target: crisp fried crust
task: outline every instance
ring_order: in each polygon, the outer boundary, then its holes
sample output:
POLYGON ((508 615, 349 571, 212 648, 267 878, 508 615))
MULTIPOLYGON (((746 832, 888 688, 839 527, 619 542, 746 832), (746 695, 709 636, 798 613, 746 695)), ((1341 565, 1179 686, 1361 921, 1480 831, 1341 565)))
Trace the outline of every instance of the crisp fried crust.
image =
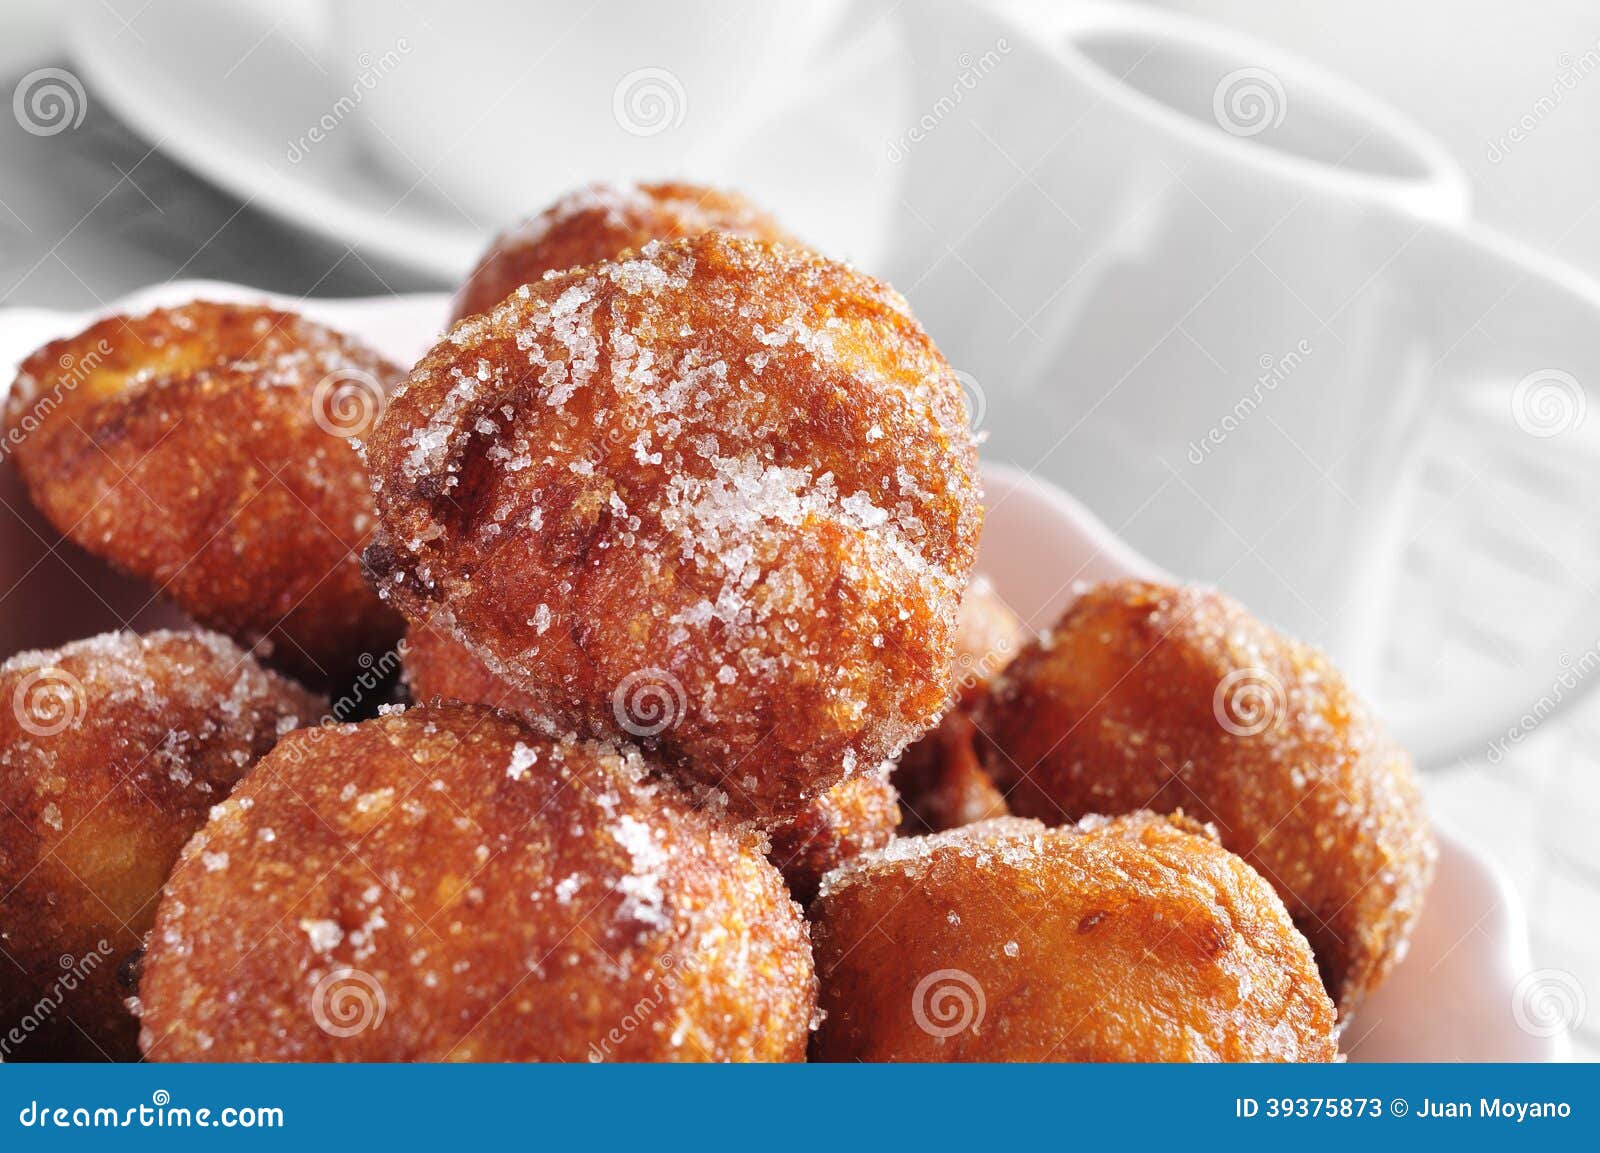
POLYGON ((399 634, 399 623, 362 580, 358 556, 374 524, 370 486, 350 437, 365 431, 401 371, 363 346, 290 313, 257 306, 196 302, 135 317, 111 316, 72 338, 45 345, 24 362, 5 409, 18 465, 34 501, 58 530, 119 568, 156 585, 194 619, 262 650, 268 661, 316 685, 329 685, 353 670, 360 654, 388 648, 399 634))
POLYGON ((1016 812, 1054 822, 1093 812, 1181 809, 1216 824, 1224 844, 1244 857, 1272 883, 1315 950, 1324 979, 1343 1017, 1380 982, 1403 953, 1432 874, 1436 851, 1411 763, 1321 654, 1264 626, 1234 601, 1214 591, 1126 582, 1093 587, 1071 607, 1058 625, 1009 665, 978 712, 981 754, 1016 812))
POLYGON ((799 815, 771 828, 768 858, 780 869, 794 897, 804 905, 814 899, 823 876, 864 852, 883 847, 893 839, 900 816, 898 797, 885 768, 843 781, 812 800, 799 815))
MULTIPOLYGON (((796 817, 776 823, 770 830, 769 860, 778 867, 795 898, 803 904, 813 898, 822 875, 860 853, 886 844, 894 834, 900 816, 896 793, 882 769, 845 780, 812 799, 796 817)), ((542 721, 527 696, 502 681, 457 640, 425 622, 410 627, 405 648, 405 676, 414 699, 419 701, 448 700, 482 703, 519 713, 536 726, 542 721)))
POLYGON ((315 721, 326 705, 297 686, 260 668, 250 655, 217 634, 160 632, 141 638, 128 633, 107 634, 50 651, 18 654, 0 666, 0 950, 0 1037, 6 1058, 128 1059, 136 1055, 137 1022, 122 1004, 132 987, 117 976, 155 918, 157 895, 183 844, 244 773, 288 728, 315 721), (14 1027, 26 1035, 19 1045, 10 1036, 14 1027))
POLYGON ((376 580, 413 620, 433 616, 564 727, 637 737, 685 779, 724 792, 735 811, 774 820, 793 815, 816 794, 891 757, 938 716, 947 685, 958 601, 970 572, 980 520, 975 452, 956 379, 896 293, 876 281, 807 253, 711 234, 525 285, 490 313, 464 320, 416 367, 368 445, 384 533, 367 554, 376 580))
POLYGON ((905 750, 895 768, 892 780, 902 799, 901 833, 913 835, 940 831, 1010 813, 1003 796, 983 770, 977 756, 971 711, 993 679, 1021 649, 1027 636, 1024 625, 995 592, 991 583, 981 574, 974 577, 962 599, 958 617, 952 705, 939 725, 905 750))
POLYGON ((1192 823, 1142 816, 1052 829, 1032 820, 1002 818, 927 837, 902 839, 829 875, 811 912, 824 1014, 813 1055, 822 1060, 974 1061, 1329 1061, 1336 1057, 1334 1009, 1319 981, 1311 951, 1270 886, 1192 823))
POLYGON ((680 240, 715 230, 752 239, 780 242, 799 247, 769 215, 738 193, 685 183, 659 183, 640 185, 595 184, 574 191, 540 213, 495 238, 457 294, 452 308, 452 320, 488 311, 522 285, 537 282, 545 273, 583 266, 643 246, 651 240, 680 240))
POLYGON ((969 708, 993 680, 1021 650, 1028 637, 1028 631, 1019 618, 1000 597, 986 576, 978 574, 972 580, 963 596, 958 614, 952 694, 957 705, 969 708))
POLYGON ((1011 814, 1004 795, 982 767, 976 753, 976 730, 968 711, 959 707, 946 716, 936 728, 907 749, 895 767, 892 780, 901 798, 900 834, 910 836, 936 832, 1011 814))
POLYGON ((816 993, 805 922, 757 845, 689 806, 672 783, 652 779, 637 751, 539 734, 504 714, 478 705, 416 707, 362 723, 303 731, 280 744, 187 846, 163 898, 144 971, 142 1050, 156 1060, 796 1060, 803 1056, 816 993))
POLYGON ((450 632, 430 622, 409 622, 403 650, 402 677, 413 701, 427 703, 437 700, 484 704, 522 715, 525 719, 536 722, 540 719, 535 701, 499 677, 450 632))

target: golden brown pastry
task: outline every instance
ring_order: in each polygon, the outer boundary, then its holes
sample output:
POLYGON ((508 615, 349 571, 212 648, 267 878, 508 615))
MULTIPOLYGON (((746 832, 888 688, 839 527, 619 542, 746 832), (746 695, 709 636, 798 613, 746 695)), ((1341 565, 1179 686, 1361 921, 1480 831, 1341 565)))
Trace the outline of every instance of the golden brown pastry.
MULTIPOLYGON (((883 770, 847 779, 812 799, 797 816, 777 823, 770 830, 769 860, 779 868, 796 899, 805 905, 814 895, 821 876, 861 852, 888 843, 900 818, 896 794, 883 770)), ((518 713, 537 727, 543 722, 529 698, 499 679, 459 642, 424 622, 410 626, 405 649, 405 678, 417 701, 450 700, 481 703, 518 713)))
POLYGON ((413 619, 433 618, 561 727, 638 739, 682 778, 724 794, 733 811, 773 821, 794 815, 818 793, 891 757, 938 716, 947 686, 958 602, 970 571, 981 517, 974 449, 955 377, 894 291, 843 266, 797 251, 710 234, 526 285, 491 313, 463 320, 415 369, 368 444, 384 533, 367 555, 378 586, 413 619))
POLYGON ((537 721, 539 716, 535 701, 497 676, 459 640, 430 621, 409 622, 403 653, 402 677, 414 702, 425 703, 437 700, 484 704, 522 715, 526 720, 537 721))
POLYGON ((198 302, 137 316, 115 316, 38 350, 24 362, 6 406, 6 426, 18 438, 14 455, 33 501, 60 532, 127 573, 150 582, 198 622, 228 634, 275 665, 321 687, 353 673, 361 656, 391 648, 401 625, 362 579, 358 557, 375 523, 367 476, 351 439, 366 432, 401 370, 358 343, 291 313, 260 306, 198 302))
POLYGON ((482 705, 418 706, 361 723, 291 734, 190 841, 166 890, 143 969, 141 1050, 152 1060, 518 1061, 523 1060, 799 1060, 803 1055, 816 992, 805 923, 753 835, 736 832, 690 806, 672 783, 651 778, 637 751, 542 734, 482 705))
POLYGON ((136 1055, 137 1022, 122 1003, 132 987, 118 975, 154 920, 158 893, 185 841, 246 771, 290 728, 317 720, 325 705, 293 683, 261 669, 250 655, 217 634, 160 632, 143 637, 117 632, 73 643, 55 651, 19 653, 0 666, 0 1023, 0 1058, 128 1059, 136 1055))
POLYGON ((1091 813, 1182 810, 1216 825, 1222 840, 1272 883, 1316 952, 1324 979, 1343 1017, 1382 980, 1404 951, 1430 881, 1436 852, 1411 763, 1321 654, 1264 626, 1234 601, 1212 590, 1123 582, 1093 587, 1071 606, 1059 623, 1008 666, 978 710, 981 755, 1017 813, 1057 823, 1091 813))
POLYGON ((1193 823, 1144 815, 1052 829, 1034 821, 1005 817, 922 838, 904 838, 829 875, 811 912, 824 1019, 814 1041, 814 1057, 823 1060, 930 1061, 1328 1061, 1336 1058, 1335 1011, 1318 979, 1312 953, 1269 885, 1193 823))
POLYGON ((885 768, 847 779, 811 800, 800 814, 771 828, 768 858, 781 871, 795 899, 803 905, 814 899, 823 876, 864 852, 883 847, 893 839, 900 816, 898 797, 885 768))
POLYGON ((935 832, 1010 813, 1005 799, 982 768, 977 755, 971 714, 976 701, 987 691, 989 683, 1021 649, 1027 634, 1022 622, 998 596, 989 580, 981 574, 974 577, 963 598, 959 609, 951 706, 938 726, 906 749, 896 766, 892 779, 902 799, 901 832, 907 836, 935 832))
POLYGON ((683 183, 672 182, 640 185, 594 184, 572 192, 542 212, 495 238, 459 291, 452 307, 452 320, 489 311, 521 285, 537 282, 545 273, 592 264, 655 240, 679 240, 713 231, 798 246, 769 215, 736 192, 683 183))

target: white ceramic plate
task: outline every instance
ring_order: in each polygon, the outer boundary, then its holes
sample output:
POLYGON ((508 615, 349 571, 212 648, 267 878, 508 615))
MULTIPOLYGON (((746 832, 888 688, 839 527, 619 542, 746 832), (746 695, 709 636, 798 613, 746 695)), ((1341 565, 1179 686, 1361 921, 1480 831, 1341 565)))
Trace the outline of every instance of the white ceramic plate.
MULTIPOLYGON (((1344 1048, 1352 1060, 1461 1061, 1541 1061, 1564 1057, 1562 1037, 1543 1035, 1537 1011, 1538 977, 1529 960, 1527 928, 1520 902, 1492 861, 1443 828, 1438 875, 1409 954, 1384 989, 1364 1006, 1346 1034, 1344 1048)), ((1067 494, 1008 467, 985 469, 987 517, 978 567, 992 578, 1000 595, 1035 628, 1051 622, 1071 597, 1073 582, 1160 574, 1067 494)), ((116 311, 132 311, 199 298, 265 302, 292 309, 360 337, 400 363, 413 363, 443 328, 449 299, 442 294, 355 300, 287 300, 234 285, 183 281, 140 292, 110 306, 116 311)), ((16 590, 18 575, 34 567, 51 545, 9 514, 0 536, 1 625, 21 615, 50 618, 56 643, 110 625, 86 625, 86 617, 99 610, 72 579, 16 590)), ((17 363, 42 342, 79 330, 100 314, 11 309, 0 312, 0 388, 9 388, 17 363)), ((115 576, 102 576, 104 596, 137 606, 147 598, 141 588, 117 588, 115 576)), ((8 467, 0 466, 0 496, 18 512, 22 499, 8 467)))

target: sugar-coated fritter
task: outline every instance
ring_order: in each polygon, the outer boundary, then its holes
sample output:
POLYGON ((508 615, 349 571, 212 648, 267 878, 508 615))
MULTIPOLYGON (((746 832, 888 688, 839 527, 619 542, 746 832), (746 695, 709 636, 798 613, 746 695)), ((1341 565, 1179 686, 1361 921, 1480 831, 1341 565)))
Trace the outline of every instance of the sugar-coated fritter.
POLYGON ((538 281, 547 272, 568 269, 615 257, 626 249, 639 249, 652 240, 680 240, 715 230, 754 239, 786 243, 798 247, 772 217, 736 192, 676 182, 639 185, 594 184, 574 191, 540 213, 495 238, 457 294, 452 310, 452 320, 489 311, 520 286, 538 281))
POLYGON ((1024 625, 996 593, 990 581, 981 574, 974 577, 962 599, 958 617, 952 705, 938 726, 906 749, 895 767, 893 782, 902 799, 901 833, 913 835, 939 831, 1010 813, 1003 796, 983 770, 977 756, 971 710, 994 676, 1020 651, 1026 637, 1024 625))
POLYGON ((973 578, 962 598, 958 616, 955 660, 953 664, 953 695, 957 706, 970 707, 980 694, 1021 650, 1027 638, 1027 631, 1022 622, 1000 597, 987 577, 980 574, 973 578))
POLYGON ((523 715, 525 719, 536 722, 539 717, 536 704, 530 697, 501 679, 453 635, 430 622, 409 622, 404 644, 402 674, 412 700, 422 704, 437 700, 484 704, 523 715))
POLYGON ((198 302, 137 316, 110 316, 71 338, 49 343, 24 361, 5 410, 17 463, 34 502, 61 533, 126 572, 151 582, 196 620, 261 650, 269 662, 321 686, 352 672, 361 654, 387 649, 399 635, 399 622, 363 581, 358 556, 375 522, 369 483, 351 438, 365 432, 401 370, 350 339, 293 314, 261 306, 198 302))
MULTIPOLYGON (((861 852, 888 843, 900 818, 897 796, 884 771, 865 773, 841 782, 809 801, 798 815, 771 826, 768 859, 779 868, 796 899, 804 904, 814 896, 821 876, 861 852)), ((481 703, 521 714, 537 727, 543 722, 526 696, 505 683, 452 637, 424 622, 410 627, 405 648, 405 676, 414 699, 423 702, 437 699, 481 703)))
POLYGON ((958 708, 949 713, 936 728, 905 750, 891 777, 901 799, 900 834, 909 836, 941 831, 1011 814, 1007 801, 980 763, 976 751, 976 731, 969 712, 958 708))
POLYGON ((824 1015, 812 1054, 822 1060, 937 1061, 1328 1061, 1336 1058, 1335 1011, 1319 981, 1311 951, 1270 886, 1193 822, 1141 816, 1052 829, 1032 820, 1005 817, 926 837, 903 838, 828 875, 811 913, 824 1015))
POLYGON ((806 905, 814 898, 823 875, 864 852, 883 847, 893 839, 901 816, 896 792, 885 768, 846 779, 811 800, 799 814, 771 828, 768 858, 780 869, 795 899, 806 905))
POLYGON ((463 320, 415 368, 367 445, 384 530, 367 553, 374 579, 411 619, 434 618, 562 727, 638 739, 687 780, 724 792, 738 813, 782 820, 833 784, 888 760, 939 714, 947 686, 958 602, 971 568, 980 520, 976 458, 957 379, 894 291, 845 267, 805 253, 713 233, 527 284, 489 313, 463 320))
POLYGON ((117 975, 154 921, 157 897, 184 843, 245 772, 291 727, 314 722, 325 705, 288 680, 264 671, 247 652, 217 634, 160 632, 143 637, 115 632, 49 651, 17 654, 0 666, 0 1058, 128 1059, 136 1055, 137 1022, 122 1003, 130 991, 117 975))
POLYGON ((816 988, 805 923, 753 834, 740 834, 690 806, 675 784, 652 778, 636 750, 544 735, 481 705, 418 706, 361 723, 294 733, 266 758, 184 849, 183 863, 167 887, 143 967, 141 1050, 156 1060, 571 1060, 797 1060, 803 1057, 816 988))
POLYGON ((980 752, 1016 812, 1054 822, 1093 813, 1180 809, 1216 825, 1225 844, 1273 884, 1316 953, 1325 983, 1344 1018, 1402 956, 1431 878, 1436 851, 1410 758, 1387 737, 1369 711, 1320 653, 1269 629, 1232 600, 1212 590, 1123 582, 1092 587, 1071 606, 1058 624, 1010 664, 979 708, 980 752))

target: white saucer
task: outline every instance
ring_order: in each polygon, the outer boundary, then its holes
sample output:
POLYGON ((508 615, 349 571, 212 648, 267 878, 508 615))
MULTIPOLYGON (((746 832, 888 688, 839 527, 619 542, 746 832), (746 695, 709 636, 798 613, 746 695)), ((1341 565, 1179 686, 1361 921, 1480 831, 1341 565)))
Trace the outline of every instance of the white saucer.
MULTIPOLYGON (((1536 1061, 1561 1059, 1566 1054, 1565 1037, 1542 1029, 1536 1011, 1539 973, 1529 959, 1528 931, 1522 904, 1496 865, 1456 833, 1441 827, 1439 872, 1408 954, 1386 985, 1362 1007, 1342 1042, 1350 1060, 1459 1061, 1536 1061)), ((1160 574, 1061 489, 1003 465, 984 468, 987 514, 979 564, 1005 600, 1035 627, 1052 621, 1070 594, 1070 582, 1160 574)), ((137 312, 198 298, 265 302, 292 309, 363 339, 399 363, 413 363, 444 327, 449 298, 441 294, 350 300, 293 300, 234 285, 193 281, 169 283, 111 303, 106 310, 137 312)), ((54 644, 116 624, 101 623, 75 572, 50 582, 39 577, 0 607, 0 633, 8 633, 19 602, 27 603, 30 616, 55 615, 57 636, 36 643, 54 644)), ((13 309, 0 311, 0 401, 22 359, 43 342, 80 330, 99 314, 13 309)), ((7 587, 48 544, 13 517, 0 522, 0 573, 7 587)), ((146 593, 113 574, 100 574, 102 605, 145 603, 146 593)), ((13 487, 4 493, 5 503, 18 508, 25 497, 13 487)), ((12 470, 0 467, 0 482, 14 487, 12 470)))
MULTIPOLYGON (((296 146, 313 126, 325 121, 341 95, 315 57, 323 37, 316 5, 305 0, 108 0, 71 7, 70 52, 90 91, 154 146, 251 205, 366 255, 456 283, 467 273, 491 234, 511 222, 483 217, 444 196, 425 176, 409 183, 378 166, 364 150, 358 109, 308 150, 296 146)), ((908 101, 908 64, 891 21, 879 21, 864 35, 851 38, 792 105, 755 126, 727 182, 771 209, 803 239, 871 269, 884 249, 897 185, 886 147, 908 101)), ((530 191, 526 212, 536 211, 566 189, 530 191)), ((682 177, 684 173, 638 173, 640 179, 682 177)))

